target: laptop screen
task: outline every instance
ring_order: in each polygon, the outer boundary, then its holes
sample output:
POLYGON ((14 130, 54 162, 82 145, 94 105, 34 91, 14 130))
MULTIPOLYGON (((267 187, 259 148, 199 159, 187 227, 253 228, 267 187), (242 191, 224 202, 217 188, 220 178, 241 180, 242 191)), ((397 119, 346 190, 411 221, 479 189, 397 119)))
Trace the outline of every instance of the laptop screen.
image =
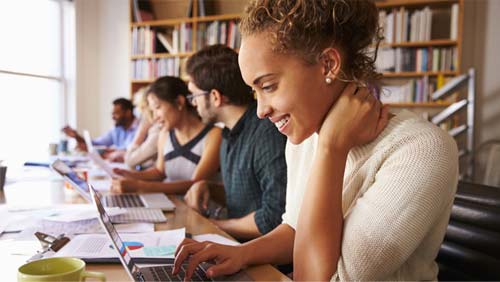
POLYGON ((94 150, 92 140, 90 134, 88 130, 84 130, 83 132, 83 136, 85 143, 87 147, 87 151, 89 152, 93 152, 94 150))
POLYGON ((85 198, 89 201, 91 201, 87 183, 85 180, 78 177, 77 173, 68 166, 62 161, 60 160, 56 160, 51 164, 51 168, 71 183, 78 192, 85 198))
POLYGON ((133 273, 133 263, 131 262, 131 258, 126 247, 112 223, 100 200, 100 195, 93 189, 91 185, 89 185, 89 189, 91 192, 92 198, 97 208, 99 216, 100 221, 106 232, 112 241, 116 249, 119 254, 120 260, 125 267, 129 269, 129 273, 133 273))

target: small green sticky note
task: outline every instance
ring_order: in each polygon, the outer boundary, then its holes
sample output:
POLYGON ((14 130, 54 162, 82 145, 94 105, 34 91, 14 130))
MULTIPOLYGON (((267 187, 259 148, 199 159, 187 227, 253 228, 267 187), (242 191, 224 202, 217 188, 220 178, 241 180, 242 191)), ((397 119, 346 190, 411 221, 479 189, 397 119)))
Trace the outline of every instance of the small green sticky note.
POLYGON ((145 246, 143 249, 145 255, 149 257, 153 257, 164 256, 173 255, 175 252, 176 247, 172 245, 168 245, 170 246, 145 246))

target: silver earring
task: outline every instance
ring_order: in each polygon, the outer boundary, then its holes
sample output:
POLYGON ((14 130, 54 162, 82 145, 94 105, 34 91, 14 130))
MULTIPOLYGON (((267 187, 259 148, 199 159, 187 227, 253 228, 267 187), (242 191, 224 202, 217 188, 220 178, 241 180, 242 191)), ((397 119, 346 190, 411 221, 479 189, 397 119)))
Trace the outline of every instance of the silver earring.
POLYGON ((326 77, 325 80, 326 84, 331 84, 332 83, 332 79, 330 77, 326 77))

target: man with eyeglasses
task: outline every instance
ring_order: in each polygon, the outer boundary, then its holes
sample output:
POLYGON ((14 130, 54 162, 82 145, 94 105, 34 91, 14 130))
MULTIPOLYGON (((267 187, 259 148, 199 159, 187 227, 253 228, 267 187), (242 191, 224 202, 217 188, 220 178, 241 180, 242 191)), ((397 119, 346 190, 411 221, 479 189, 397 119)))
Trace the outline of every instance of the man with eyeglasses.
POLYGON ((212 209, 210 200, 218 195, 227 207, 227 219, 211 219, 215 224, 234 237, 244 240, 252 239, 269 232, 281 223, 281 217, 284 211, 286 194, 286 164, 284 154, 286 139, 268 119, 260 120, 256 113, 257 106, 251 90, 242 79, 238 63, 238 56, 235 51, 223 45, 215 45, 204 48, 190 57, 187 63, 187 72, 190 78, 188 87, 192 94, 186 98, 195 106, 204 123, 224 123, 223 138, 220 153, 221 167, 223 183, 216 183, 208 181, 201 181, 194 184, 185 196, 186 204, 204 214, 219 213, 220 209, 212 209), (220 197, 221 191, 225 192, 225 197, 220 197))

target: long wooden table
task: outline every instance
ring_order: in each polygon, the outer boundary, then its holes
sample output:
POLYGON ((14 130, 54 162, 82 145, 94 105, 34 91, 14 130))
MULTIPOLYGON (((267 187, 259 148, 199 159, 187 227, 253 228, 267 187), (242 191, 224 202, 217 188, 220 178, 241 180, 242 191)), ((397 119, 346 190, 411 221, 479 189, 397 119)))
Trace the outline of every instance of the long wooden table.
MULTIPOLYGON (((0 206, 10 201, 20 202, 23 198, 27 201, 22 203, 28 205, 31 200, 35 205, 47 204, 76 203, 84 203, 83 198, 76 195, 74 191, 68 191, 68 188, 64 188, 62 181, 53 181, 37 182, 36 181, 23 183, 26 185, 7 185, 4 190, 0 192, 0 206), (45 197, 37 196, 38 195, 45 195, 45 197)), ((211 223, 211 222, 186 206, 184 202, 173 196, 169 196, 177 206, 175 212, 169 212, 165 213, 168 222, 155 225, 155 231, 167 230, 185 227, 186 231, 194 235, 198 234, 213 233, 221 235, 231 239, 230 236, 211 223)), ((13 281, 17 280, 17 268, 24 263, 29 256, 24 256, 0 250, 0 268, 4 277, 1 281, 13 281)), ((270 265, 262 265, 258 266, 252 266, 245 270, 250 277, 257 281, 289 281, 288 277, 284 275, 276 269, 270 265)), ((87 264, 87 270, 92 271, 97 271, 105 273, 108 281, 126 281, 130 280, 127 274, 121 264, 87 264)), ((0 240, 8 239, 10 237, 2 235, 0 240)))

